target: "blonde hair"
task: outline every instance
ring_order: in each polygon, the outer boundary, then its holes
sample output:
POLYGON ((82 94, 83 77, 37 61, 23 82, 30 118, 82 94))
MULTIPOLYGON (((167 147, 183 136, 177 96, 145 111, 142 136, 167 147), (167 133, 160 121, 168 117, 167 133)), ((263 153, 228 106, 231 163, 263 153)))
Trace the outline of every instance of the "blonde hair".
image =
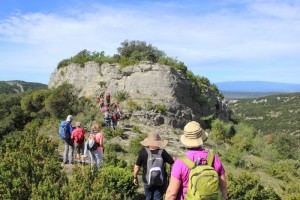
POLYGON ((101 130, 101 126, 98 124, 94 124, 93 127, 93 131, 97 132, 101 130))

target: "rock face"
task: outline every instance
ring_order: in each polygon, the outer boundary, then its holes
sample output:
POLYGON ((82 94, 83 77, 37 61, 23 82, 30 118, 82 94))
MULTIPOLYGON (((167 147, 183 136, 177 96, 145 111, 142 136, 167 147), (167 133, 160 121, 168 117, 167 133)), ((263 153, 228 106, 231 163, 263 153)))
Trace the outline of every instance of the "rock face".
POLYGON ((77 64, 71 64, 68 66, 54 71, 51 76, 48 86, 50 88, 56 87, 66 81, 80 90, 79 96, 94 97, 98 96, 101 91, 111 92, 112 98, 118 92, 122 91, 128 93, 129 97, 139 104, 143 109, 149 105, 156 106, 163 105, 166 109, 162 112, 158 112, 154 109, 144 109, 128 112, 129 117, 147 125, 159 125, 166 124, 178 128, 182 128, 188 121, 195 120, 201 122, 200 118, 212 115, 224 121, 229 121, 229 116, 227 106, 222 100, 215 96, 211 90, 205 87, 200 89, 194 86, 190 81, 186 79, 185 75, 167 66, 157 64, 153 64, 149 62, 142 62, 138 65, 131 66, 121 69, 118 64, 109 64, 107 63, 100 65, 94 62, 87 62, 84 68, 77 64))

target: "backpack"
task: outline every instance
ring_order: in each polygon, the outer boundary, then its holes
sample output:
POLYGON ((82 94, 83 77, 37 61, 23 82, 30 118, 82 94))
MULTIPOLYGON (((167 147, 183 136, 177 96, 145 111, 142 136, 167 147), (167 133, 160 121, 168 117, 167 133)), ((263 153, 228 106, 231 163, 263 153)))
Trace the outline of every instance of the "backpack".
POLYGON ((92 135, 91 133, 88 139, 87 146, 87 148, 88 150, 93 151, 97 149, 98 146, 99 148, 100 144, 95 141, 95 138, 96 134, 98 133, 94 134, 96 133, 92 133, 92 135))
POLYGON ((110 120, 110 116, 109 112, 106 111, 104 114, 105 121, 106 120, 110 120))
POLYGON ((64 121, 60 123, 59 128, 59 134, 61 139, 66 140, 70 138, 69 122, 68 121, 64 121))
POLYGON ((160 149, 158 152, 158 154, 152 154, 149 148, 145 148, 147 152, 148 156, 147 163, 147 169, 146 176, 147 184, 151 186, 160 186, 164 184, 164 162, 162 156, 162 151, 164 150, 160 149))
POLYGON ((219 183, 219 178, 218 174, 212 166, 212 163, 214 158, 214 154, 209 152, 206 159, 204 164, 202 164, 203 159, 198 158, 196 162, 195 163, 186 157, 181 157, 180 159, 188 166, 190 170, 188 186, 186 195, 184 199, 187 200, 211 200, 218 199, 219 183))
POLYGON ((76 135, 75 139, 74 139, 76 143, 81 144, 85 143, 84 142, 84 129, 82 128, 76 128, 75 131, 76 131, 76 135))
POLYGON ((116 119, 120 119, 120 113, 117 109, 115 112, 114 110, 114 113, 116 117, 116 119))

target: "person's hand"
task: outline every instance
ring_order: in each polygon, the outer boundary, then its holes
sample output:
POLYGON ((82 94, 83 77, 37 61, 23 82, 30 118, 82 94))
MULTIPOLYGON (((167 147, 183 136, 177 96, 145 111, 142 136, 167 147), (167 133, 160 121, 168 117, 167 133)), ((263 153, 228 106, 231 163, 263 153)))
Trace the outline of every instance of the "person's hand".
POLYGON ((139 186, 138 179, 137 177, 133 179, 135 180, 133 181, 134 185, 138 187, 139 186))

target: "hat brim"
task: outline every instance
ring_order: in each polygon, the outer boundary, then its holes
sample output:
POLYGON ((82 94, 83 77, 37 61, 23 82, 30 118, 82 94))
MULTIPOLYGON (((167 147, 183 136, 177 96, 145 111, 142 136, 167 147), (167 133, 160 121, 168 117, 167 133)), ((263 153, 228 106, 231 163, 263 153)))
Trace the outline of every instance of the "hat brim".
POLYGON ((207 140, 208 136, 208 133, 203 130, 201 130, 202 134, 201 133, 201 137, 197 138, 192 138, 194 139, 188 138, 186 138, 183 134, 180 139, 183 145, 188 148, 195 148, 203 146, 203 143, 207 140))
POLYGON ((140 142, 143 146, 155 146, 161 149, 164 149, 167 145, 168 141, 166 140, 157 141, 147 138, 144 139, 144 140, 140 142))

